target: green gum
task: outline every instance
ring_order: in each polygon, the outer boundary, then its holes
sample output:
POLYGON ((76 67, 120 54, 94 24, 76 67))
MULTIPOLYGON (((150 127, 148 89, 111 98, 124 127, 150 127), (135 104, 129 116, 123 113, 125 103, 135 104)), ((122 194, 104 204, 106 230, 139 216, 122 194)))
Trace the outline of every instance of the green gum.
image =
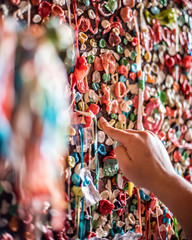
POLYGON ((154 14, 151 14, 147 9, 145 12, 145 17, 147 21, 151 26, 152 24, 152 20, 155 19, 159 20, 160 25, 164 25, 170 28, 171 26, 171 24, 175 23, 175 21, 177 13, 175 9, 173 8, 169 9, 167 9, 162 11, 158 14, 152 15, 154 14))
POLYGON ((117 1, 115 0, 107 0, 109 1, 105 4, 105 8, 110 12, 114 13, 115 9, 116 11, 117 5, 117 1))
POLYGON ((144 81, 143 80, 139 80, 138 83, 138 87, 143 90, 144 90, 144 81))

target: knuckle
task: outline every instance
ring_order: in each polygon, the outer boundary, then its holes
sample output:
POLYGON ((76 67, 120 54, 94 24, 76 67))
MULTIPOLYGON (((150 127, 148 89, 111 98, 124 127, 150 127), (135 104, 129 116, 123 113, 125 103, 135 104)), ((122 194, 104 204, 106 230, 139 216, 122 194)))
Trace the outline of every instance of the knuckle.
POLYGON ((150 136, 150 132, 147 130, 143 131, 142 130, 140 134, 144 139, 148 139, 150 136))
POLYGON ((140 134, 135 134, 132 136, 132 140, 138 141, 140 138, 141 140, 141 138, 140 134))

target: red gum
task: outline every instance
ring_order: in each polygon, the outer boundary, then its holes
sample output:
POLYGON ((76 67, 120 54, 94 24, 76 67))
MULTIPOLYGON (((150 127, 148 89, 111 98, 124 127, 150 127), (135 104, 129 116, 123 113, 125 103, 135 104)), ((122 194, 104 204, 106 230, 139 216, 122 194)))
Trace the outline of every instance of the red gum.
POLYGON ((182 0, 182 2, 186 7, 187 5, 187 8, 191 10, 192 8, 192 3, 188 0, 182 0))
POLYGON ((110 24, 109 27, 108 27, 104 30, 102 34, 103 34, 103 35, 107 33, 113 28, 117 27, 119 29, 120 33, 120 35, 124 36, 125 35, 125 31, 123 30, 122 25, 119 18, 113 14, 109 20, 110 24), (113 21, 114 17, 115 16, 117 20, 118 21, 113 21))
POLYGON ((95 27, 94 31, 92 27, 90 23, 90 29, 89 29, 92 34, 97 34, 98 32, 99 20, 98 5, 94 3, 92 3, 95 8, 95 12, 96 16, 95 21, 95 27))
POLYGON ((55 4, 52 4, 51 9, 52 16, 58 16, 62 17, 64 14, 64 13, 63 9, 59 6, 55 4))
POLYGON ((90 19, 86 18, 84 16, 80 16, 82 17, 78 20, 78 27, 79 31, 83 32, 87 32, 88 30, 93 34, 97 34, 98 30, 99 21, 98 6, 98 4, 97 6, 94 2, 93 5, 95 8, 96 12, 96 16, 95 20, 96 26, 94 30, 93 29, 90 22, 90 19))
POLYGON ((115 86, 115 94, 117 98, 121 98, 125 95, 126 91, 126 89, 125 84, 121 82, 117 82, 115 86))
POLYGON ((154 38, 154 42, 155 44, 159 44, 160 41, 162 41, 162 27, 160 25, 158 20, 156 19, 155 19, 152 21, 153 25, 154 38))
POLYGON ((179 35, 179 40, 181 45, 183 46, 187 44, 188 40, 188 34, 185 32, 181 32, 179 35))
POLYGON ((150 40, 148 40, 148 44, 149 45, 145 44, 145 40, 143 34, 143 32, 140 32, 140 37, 141 45, 146 49, 144 50, 151 51, 152 51, 153 47, 153 43, 154 33, 150 26, 148 26, 149 36, 150 34, 150 40))
POLYGON ((127 70, 126 66, 122 65, 120 65, 117 70, 118 73, 121 74, 127 78, 128 74, 128 68, 127 70))
POLYGON ((163 40, 167 43, 168 47, 171 47, 173 43, 174 44, 176 40, 176 31, 175 29, 171 30, 170 30, 166 27, 164 27, 163 30, 163 35, 162 33, 163 40))
POLYGON ((150 123, 147 119, 149 115, 150 117, 151 112, 155 109, 159 107, 160 104, 156 101, 151 101, 146 105, 145 112, 145 116, 143 116, 143 124, 144 128, 150 130, 154 133, 156 134, 158 133, 160 129, 162 124, 163 124, 164 116, 164 114, 162 113, 160 113, 160 120, 155 122, 156 123, 150 123))

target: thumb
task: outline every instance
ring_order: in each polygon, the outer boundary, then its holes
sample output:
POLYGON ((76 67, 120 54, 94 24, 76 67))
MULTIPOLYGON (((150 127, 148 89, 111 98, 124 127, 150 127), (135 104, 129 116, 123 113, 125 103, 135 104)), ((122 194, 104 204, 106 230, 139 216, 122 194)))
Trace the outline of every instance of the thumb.
POLYGON ((125 132, 125 131, 114 128, 110 126, 106 120, 102 117, 99 119, 99 123, 102 129, 108 136, 117 141, 121 143, 129 143, 129 140, 132 135, 132 133, 125 132))

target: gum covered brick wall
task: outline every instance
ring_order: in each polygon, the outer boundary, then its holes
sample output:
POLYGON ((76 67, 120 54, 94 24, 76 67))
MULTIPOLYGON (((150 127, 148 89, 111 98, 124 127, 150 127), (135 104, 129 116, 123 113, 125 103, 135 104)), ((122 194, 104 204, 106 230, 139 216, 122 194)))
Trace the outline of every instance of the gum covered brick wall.
MULTIPOLYGON (((12 16, 19 22, 31 26, 35 24, 44 25, 54 18, 59 19, 58 24, 68 23, 74 29, 76 40, 73 48, 69 49, 66 54, 76 56, 76 65, 68 68, 69 81, 71 88, 71 123, 69 141, 69 156, 65 173, 68 179, 65 179, 67 196, 69 203, 65 223, 64 231, 54 235, 56 239, 84 239, 94 237, 112 239, 131 239, 129 234, 138 239, 142 233, 141 239, 186 239, 185 235, 177 221, 169 210, 152 194, 136 187, 123 176, 113 152, 116 142, 105 135, 98 124, 98 120, 101 116, 105 117, 111 126, 120 129, 148 129, 155 133, 163 143, 167 150, 176 172, 191 182, 192 178, 191 172, 192 132, 192 17, 192 3, 188 0, 108 0, 104 1, 96 0, 63 0, 43 1, 37 0, 25 1, 15 0, 9 1, 3 0, 0 5, 0 11, 3 17, 12 16)), ((19 236, 20 228, 15 229, 10 227, 10 221, 19 221, 16 215, 17 204, 2 196, 8 194, 2 183, 1 214, 0 228, 5 229, 13 235, 19 236), (7 205, 7 212, 2 212, 7 205)), ((43 238, 50 239, 52 228, 47 228, 43 238)))

